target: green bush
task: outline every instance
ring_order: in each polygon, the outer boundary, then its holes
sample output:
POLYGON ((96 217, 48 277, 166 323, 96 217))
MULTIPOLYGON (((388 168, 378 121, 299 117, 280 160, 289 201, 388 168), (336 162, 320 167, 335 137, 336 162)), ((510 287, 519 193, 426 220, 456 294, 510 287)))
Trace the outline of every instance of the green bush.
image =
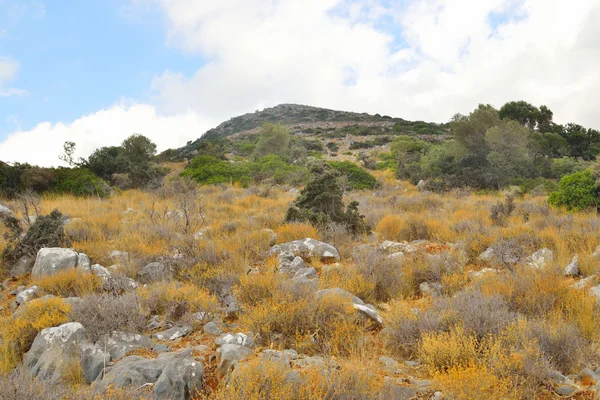
POLYGON ((568 210, 579 211, 598 207, 598 188, 596 184, 596 180, 593 175, 589 170, 584 170, 565 176, 559 181, 558 190, 550 194, 548 199, 548 203, 557 207, 564 207, 568 210))
POLYGON ((186 169, 182 174, 193 179, 200 184, 221 184, 238 182, 243 185, 247 185, 251 182, 261 182, 267 179, 271 179, 276 183, 280 184, 285 183, 296 185, 304 184, 308 179, 308 171, 306 168, 286 163, 280 156, 271 154, 266 156, 261 157, 254 161, 232 163, 228 161, 223 161, 211 156, 205 155, 194 158, 186 169))
POLYGON ((360 215, 358 208, 359 202, 352 201, 344 211, 343 190, 339 182, 340 173, 329 164, 321 161, 316 161, 310 167, 311 179, 286 213, 285 222, 308 222, 320 229, 324 229, 332 222, 344 225, 349 233, 356 234, 367 233, 371 231, 364 220, 364 216, 360 215))
POLYGON ((379 186, 379 182, 369 173, 352 162, 346 161, 341 161, 339 162, 330 162, 330 165, 343 176, 347 177, 349 185, 352 189, 360 190, 365 189, 371 190, 379 186))
POLYGON ((59 168, 54 171, 54 178, 49 191, 61 194, 72 194, 78 196, 94 196, 105 197, 110 194, 110 188, 106 182, 98 177, 88 169, 84 168, 59 168))

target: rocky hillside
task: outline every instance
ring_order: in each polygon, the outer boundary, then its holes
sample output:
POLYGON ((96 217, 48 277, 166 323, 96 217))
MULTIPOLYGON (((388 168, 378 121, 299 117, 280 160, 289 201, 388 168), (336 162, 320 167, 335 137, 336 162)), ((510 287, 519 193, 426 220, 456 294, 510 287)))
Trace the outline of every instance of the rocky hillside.
POLYGON ((439 124, 420 121, 408 121, 401 118, 395 118, 385 115, 349 112, 295 104, 281 104, 274 107, 235 117, 208 131, 197 140, 189 143, 180 150, 183 154, 189 154, 199 147, 202 142, 227 138, 234 139, 257 133, 261 126, 267 123, 277 123, 287 126, 292 134, 304 134, 310 136, 340 137, 349 135, 358 136, 396 135, 406 134, 442 136, 448 132, 448 124, 439 124))

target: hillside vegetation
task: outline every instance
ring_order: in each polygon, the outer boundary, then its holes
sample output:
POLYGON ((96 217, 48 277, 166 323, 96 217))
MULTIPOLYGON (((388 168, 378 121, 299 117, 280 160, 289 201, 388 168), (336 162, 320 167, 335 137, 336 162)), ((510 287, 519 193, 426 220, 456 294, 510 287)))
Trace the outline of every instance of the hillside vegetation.
POLYGON ((88 159, 74 160, 75 143, 66 143, 63 158, 71 167, 51 169, 21 164, 0 164, 0 399, 333 399, 595 399, 600 391, 600 219, 597 212, 599 132, 572 124, 561 126, 552 122, 551 110, 516 101, 499 109, 483 105, 467 116, 455 116, 448 125, 427 125, 428 131, 401 131, 402 120, 289 105, 232 120, 187 147, 157 155, 153 142, 135 134, 119 146, 98 148, 88 159), (303 123, 341 124, 333 129, 292 127, 303 123), (275 112, 287 116, 266 121, 275 112))

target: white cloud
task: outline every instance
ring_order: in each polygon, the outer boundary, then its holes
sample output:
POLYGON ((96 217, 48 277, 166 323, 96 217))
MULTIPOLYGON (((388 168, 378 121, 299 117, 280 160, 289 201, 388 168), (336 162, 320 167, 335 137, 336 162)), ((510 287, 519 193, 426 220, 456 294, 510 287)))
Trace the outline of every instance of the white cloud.
POLYGON ((600 34, 597 22, 600 15, 600 3, 595 0, 578 0, 575 4, 558 0, 428 0, 421 1, 324 0, 153 0, 163 9, 167 22, 167 43, 204 56, 209 62, 190 77, 168 71, 156 77, 152 86, 162 110, 172 112, 187 107, 209 113, 221 119, 265 105, 293 102, 359 111, 378 112, 407 118, 446 121, 456 112, 468 112, 481 102, 489 102, 499 106, 507 101, 524 99, 538 105, 545 104, 554 110, 558 122, 575 121, 600 128, 600 114, 594 111, 600 106, 600 69, 600 34), (395 24, 384 24, 382 17, 394 18, 395 24))
POLYGON ((22 89, 12 88, 6 88, 4 87, 6 83, 14 79, 19 69, 19 64, 14 60, 10 58, 6 57, 0 57, 0 97, 7 97, 15 95, 23 95, 28 92, 22 89))
POLYGON ((177 71, 166 71, 154 78, 151 84, 151 105, 118 106, 83 117, 69 124, 42 123, 30 131, 16 131, 0 147, 0 159, 18 159, 36 163, 53 164, 65 139, 77 142, 83 155, 102 145, 116 144, 133 132, 143 133, 159 143, 161 148, 183 146, 186 140, 196 138, 212 125, 244 112, 287 102, 441 122, 447 121, 455 112, 468 113, 480 103, 490 103, 498 107, 509 100, 525 100, 537 105, 545 104, 555 112, 555 120, 562 123, 572 121, 600 129, 600 23, 600 2, 594 0, 437 0, 130 0, 143 12, 160 11, 165 17, 166 43, 184 52, 201 55, 206 63, 189 77, 177 71))
POLYGON ((74 141, 77 145, 77 157, 86 157, 94 150, 102 146, 119 145, 125 137, 135 133, 142 133, 156 143, 159 151, 182 146, 188 141, 198 137, 209 128, 212 124, 200 118, 197 113, 186 112, 171 116, 164 116, 158 115, 154 107, 149 105, 137 104, 126 105, 122 103, 80 118, 69 124, 58 123, 52 124, 47 122, 41 123, 29 131, 17 131, 10 135, 4 142, 0 142, 0 160, 11 162, 27 162, 45 166, 59 165, 58 155, 62 152, 62 146, 65 141, 74 141))

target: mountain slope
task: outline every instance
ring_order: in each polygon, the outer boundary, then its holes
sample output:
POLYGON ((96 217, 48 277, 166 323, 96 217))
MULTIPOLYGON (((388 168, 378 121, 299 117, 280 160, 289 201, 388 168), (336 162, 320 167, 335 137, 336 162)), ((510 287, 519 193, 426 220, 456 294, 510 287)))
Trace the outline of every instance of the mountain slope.
POLYGON ((306 134, 312 136, 321 136, 334 137, 349 136, 400 135, 404 134, 421 135, 444 135, 448 132, 447 124, 439 124, 420 121, 413 122, 387 116, 375 115, 335 110, 296 104, 282 104, 274 107, 235 117, 208 131, 198 139, 180 149, 181 153, 188 154, 194 151, 203 142, 228 138, 234 139, 238 137, 255 133, 266 123, 277 123, 287 126, 293 134, 306 134))

